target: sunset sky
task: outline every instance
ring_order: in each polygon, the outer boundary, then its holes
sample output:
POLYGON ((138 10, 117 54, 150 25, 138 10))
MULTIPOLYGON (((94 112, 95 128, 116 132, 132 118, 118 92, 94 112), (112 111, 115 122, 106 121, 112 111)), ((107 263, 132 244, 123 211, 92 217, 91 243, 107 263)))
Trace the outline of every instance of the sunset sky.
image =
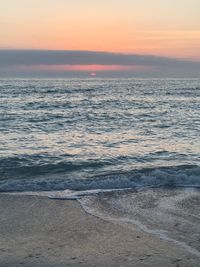
POLYGON ((66 50, 104 51, 118 53, 162 56, 174 58, 191 59, 189 60, 200 61, 200 0, 142 0, 138 1, 134 0, 6 0, 0 2, 0 10, 1 14, 0 19, 0 49, 19 49, 66 50))

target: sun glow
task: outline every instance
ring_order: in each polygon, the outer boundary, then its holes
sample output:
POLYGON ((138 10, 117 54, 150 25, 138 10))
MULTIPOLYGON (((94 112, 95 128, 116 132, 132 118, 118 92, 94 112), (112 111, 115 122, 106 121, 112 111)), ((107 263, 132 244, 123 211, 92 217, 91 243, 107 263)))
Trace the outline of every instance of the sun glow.
POLYGON ((94 76, 98 73, 96 72, 111 71, 126 71, 143 70, 147 70, 152 67, 148 66, 136 65, 127 65, 129 66, 123 65, 33 65, 29 66, 23 65, 18 65, 17 68, 19 70, 32 70, 51 71, 64 71, 90 72, 91 77, 92 76, 94 76))

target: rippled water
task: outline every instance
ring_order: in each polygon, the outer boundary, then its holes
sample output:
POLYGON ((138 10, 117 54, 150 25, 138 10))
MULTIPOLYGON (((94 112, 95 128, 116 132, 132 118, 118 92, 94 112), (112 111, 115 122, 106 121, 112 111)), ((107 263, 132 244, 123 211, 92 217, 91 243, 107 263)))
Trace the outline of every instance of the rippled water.
POLYGON ((200 155, 200 80, 183 80, 113 79, 109 80, 93 79, 69 79, 65 80, 0 80, 0 191, 50 190, 75 189, 118 188, 131 187, 138 185, 174 185, 200 185, 200 169, 199 165, 200 155))

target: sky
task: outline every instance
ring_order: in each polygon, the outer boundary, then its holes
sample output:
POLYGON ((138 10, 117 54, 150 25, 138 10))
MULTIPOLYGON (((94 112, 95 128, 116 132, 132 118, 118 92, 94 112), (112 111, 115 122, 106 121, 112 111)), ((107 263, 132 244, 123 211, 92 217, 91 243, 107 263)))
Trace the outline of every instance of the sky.
MULTIPOLYGON (((150 55, 191 60, 200 62, 200 0, 99 0, 2 0, 0 3, 0 49, 21 50, 44 50, 89 51, 130 54, 145 55, 150 55)), ((80 64, 73 64, 71 71, 90 71, 89 66, 84 67, 87 69, 77 69, 80 64)), ((106 67, 108 71, 120 71, 120 61, 118 66, 106 67)), ((70 66, 62 66, 62 71, 69 71, 70 66)), ((102 71, 96 66, 91 71, 102 71)), ((40 68, 45 68, 45 64, 41 64, 40 68)), ((123 65, 123 71, 128 70, 123 65)), ((93 65, 99 65, 96 61, 93 65)), ((20 66, 22 72, 23 66, 20 66)))

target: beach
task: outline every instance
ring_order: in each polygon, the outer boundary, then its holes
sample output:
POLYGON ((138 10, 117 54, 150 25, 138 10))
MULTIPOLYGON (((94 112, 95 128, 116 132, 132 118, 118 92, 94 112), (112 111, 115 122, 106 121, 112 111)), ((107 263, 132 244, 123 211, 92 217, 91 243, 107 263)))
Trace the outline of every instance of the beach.
POLYGON ((104 267, 133 266, 137 267, 148 266, 152 267, 161 266, 186 266, 184 267, 200 266, 199 257, 192 254, 170 242, 165 241, 137 229, 126 227, 115 222, 106 221, 86 213, 77 201, 53 200, 46 197, 34 196, 12 195, 0 194, 0 267, 16 267, 20 266, 29 267, 48 267, 81 266, 86 267, 99 266, 104 267))

